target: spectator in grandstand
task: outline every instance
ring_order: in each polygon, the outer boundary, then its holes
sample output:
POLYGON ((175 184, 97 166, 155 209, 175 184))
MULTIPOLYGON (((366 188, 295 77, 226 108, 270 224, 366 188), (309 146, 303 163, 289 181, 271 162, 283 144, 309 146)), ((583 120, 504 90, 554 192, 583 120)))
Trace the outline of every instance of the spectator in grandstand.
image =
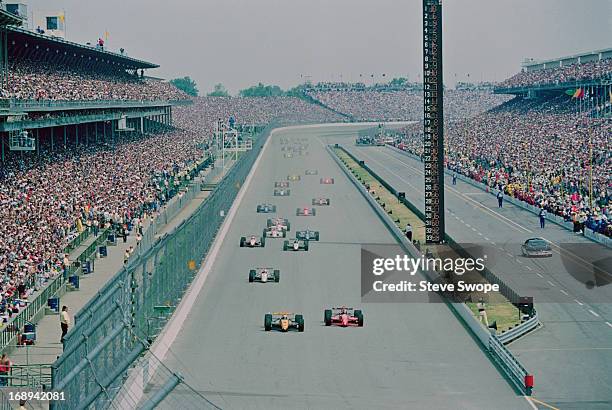
POLYGON ((11 366, 12 364, 7 354, 5 353, 4 352, 0 358, 0 386, 8 386, 8 379, 10 372, 11 366))
POLYGON ((68 307, 64 305, 62 308, 60 315, 60 325, 62 333, 61 336, 60 342, 63 343, 71 322, 70 316, 68 312, 68 307))

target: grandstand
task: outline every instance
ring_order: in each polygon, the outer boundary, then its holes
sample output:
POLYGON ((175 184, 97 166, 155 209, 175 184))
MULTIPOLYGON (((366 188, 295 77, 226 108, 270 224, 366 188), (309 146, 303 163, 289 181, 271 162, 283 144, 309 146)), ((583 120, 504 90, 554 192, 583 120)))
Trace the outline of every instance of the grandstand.
MULTIPOLYGON (((610 138, 612 134, 612 48, 599 51, 545 61, 529 61, 523 71, 498 84, 494 91, 496 95, 511 95, 513 99, 480 115, 446 124, 447 152, 447 166, 455 171, 528 203, 542 208, 574 224, 576 233, 584 233, 586 227, 595 233, 612 237, 612 194, 609 190, 612 165, 610 138)), ((422 125, 417 124, 404 130, 396 145, 417 155, 422 155, 422 125)))
POLYGON ((495 88, 494 93, 535 96, 536 93, 560 91, 578 87, 594 87, 612 82, 612 48, 605 49, 545 60, 526 59, 523 65, 523 70, 515 75, 500 83, 495 88))

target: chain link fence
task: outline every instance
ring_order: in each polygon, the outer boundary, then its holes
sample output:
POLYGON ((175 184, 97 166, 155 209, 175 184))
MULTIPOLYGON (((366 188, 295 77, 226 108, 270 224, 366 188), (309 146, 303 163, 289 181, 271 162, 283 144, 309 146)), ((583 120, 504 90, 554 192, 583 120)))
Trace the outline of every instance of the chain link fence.
MULTIPOLYGON (((66 400, 52 403, 51 409, 66 409, 107 408, 122 385, 127 371, 149 346, 162 329, 197 272, 241 186, 249 173, 273 126, 269 124, 254 142, 252 150, 244 154, 192 215, 168 234, 156 240, 149 249, 134 258, 106 284, 103 288, 75 317, 75 325, 65 338, 64 353, 52 366, 52 383, 54 391, 64 391, 66 400)), ((190 190, 199 189, 194 183, 190 190)))

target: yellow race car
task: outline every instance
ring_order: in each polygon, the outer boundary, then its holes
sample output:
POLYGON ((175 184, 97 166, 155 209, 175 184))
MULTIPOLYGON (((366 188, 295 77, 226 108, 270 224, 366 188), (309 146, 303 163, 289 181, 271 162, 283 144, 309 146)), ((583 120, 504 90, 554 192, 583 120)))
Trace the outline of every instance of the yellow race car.
POLYGON ((286 312, 276 312, 274 313, 269 313, 265 314, 264 319, 264 325, 265 331, 276 330, 283 332, 287 332, 291 330, 296 330, 299 332, 304 332, 304 320, 302 314, 297 314, 286 312))

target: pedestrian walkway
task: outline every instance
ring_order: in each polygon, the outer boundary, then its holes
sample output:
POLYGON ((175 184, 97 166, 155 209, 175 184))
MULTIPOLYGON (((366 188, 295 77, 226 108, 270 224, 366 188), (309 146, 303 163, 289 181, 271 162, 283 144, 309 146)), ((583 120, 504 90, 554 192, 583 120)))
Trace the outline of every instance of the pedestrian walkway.
MULTIPOLYGON (((122 268, 125 251, 131 247, 137 248, 135 235, 129 235, 125 243, 119 237, 116 245, 108 247, 108 257, 96 259, 93 273, 80 276, 80 290, 66 292, 60 299, 60 308, 64 305, 68 307, 72 323, 70 327, 74 326, 74 315, 122 268)), ((10 357, 14 364, 20 365, 31 364, 52 364, 62 353, 61 333, 59 315, 44 315, 41 320, 36 323, 37 340, 35 345, 16 348, 10 353, 10 357)), ((210 193, 209 191, 199 191, 192 200, 185 204, 179 212, 170 220, 166 224, 161 226, 157 235, 163 235, 170 232, 193 213, 210 193)), ((233 164, 226 161, 224 172, 220 172, 222 162, 218 160, 215 168, 210 175, 209 183, 218 183, 233 164)), ((92 235, 68 256, 71 261, 76 259, 95 239, 92 235)), ((145 231, 151 224, 151 218, 143 221, 145 231)), ((194 184, 189 188, 200 190, 199 184, 194 184)), ((211 170, 207 170, 203 177, 206 178, 211 170)), ((170 202, 181 200, 177 197, 174 197, 170 202)))

